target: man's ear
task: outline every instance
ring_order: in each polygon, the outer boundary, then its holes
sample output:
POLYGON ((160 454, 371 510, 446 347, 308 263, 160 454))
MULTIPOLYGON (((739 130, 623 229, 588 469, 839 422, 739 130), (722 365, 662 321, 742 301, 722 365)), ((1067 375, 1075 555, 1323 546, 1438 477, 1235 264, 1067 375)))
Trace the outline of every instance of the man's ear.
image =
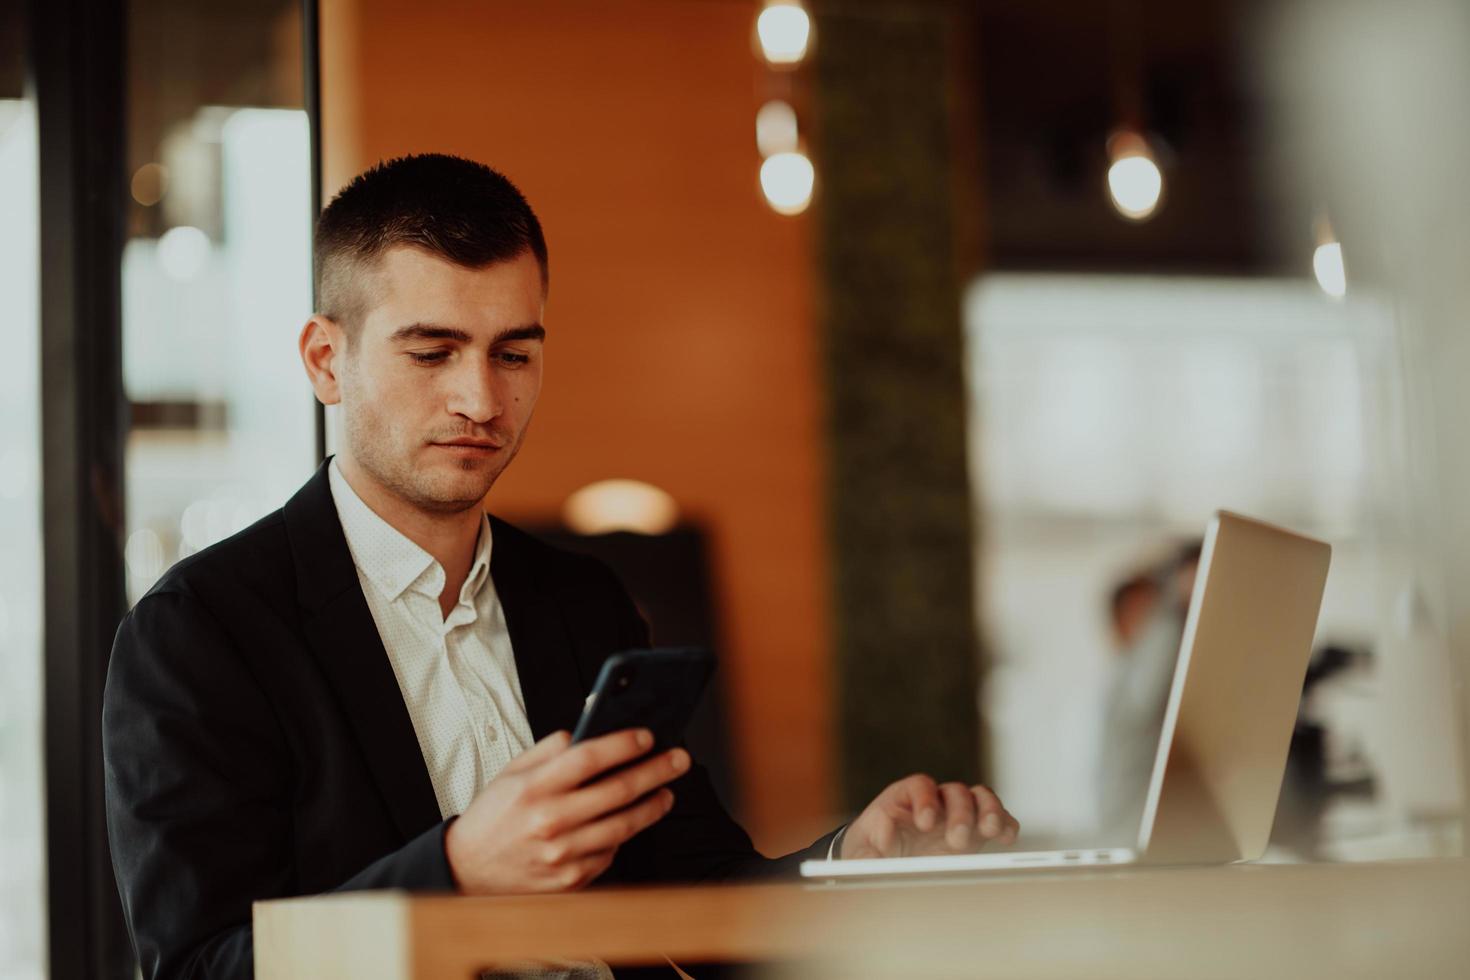
POLYGON ((338 404, 341 400, 339 373, 346 355, 346 335, 340 324, 320 314, 314 314, 303 327, 298 344, 301 358, 317 398, 324 405, 338 404))

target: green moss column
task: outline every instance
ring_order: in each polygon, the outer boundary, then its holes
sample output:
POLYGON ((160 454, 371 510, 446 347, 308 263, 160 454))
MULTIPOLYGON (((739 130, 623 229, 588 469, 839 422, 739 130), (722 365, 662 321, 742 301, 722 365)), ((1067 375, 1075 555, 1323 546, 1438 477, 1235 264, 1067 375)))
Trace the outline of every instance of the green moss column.
POLYGON ((891 781, 915 771, 971 782, 979 777, 978 677, 971 548, 971 496, 968 482, 960 295, 954 240, 949 63, 952 24, 946 4, 853 1, 819 4, 814 67, 821 265, 825 294, 825 336, 828 400, 830 541, 833 551, 839 732, 843 799, 854 811, 891 781))

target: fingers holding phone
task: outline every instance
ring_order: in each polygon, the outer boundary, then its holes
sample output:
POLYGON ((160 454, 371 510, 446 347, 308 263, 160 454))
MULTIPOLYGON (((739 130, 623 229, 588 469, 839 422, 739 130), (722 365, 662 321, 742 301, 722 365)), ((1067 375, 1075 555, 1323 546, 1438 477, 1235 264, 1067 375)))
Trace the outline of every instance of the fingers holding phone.
POLYGON ((520 756, 484 788, 446 832, 445 851, 457 884, 466 894, 501 894, 568 890, 583 887, 607 870, 621 844, 663 818, 673 804, 672 792, 661 788, 689 769, 688 753, 678 748, 637 762, 653 745, 653 735, 645 729, 631 729, 572 744, 567 732, 552 733, 520 756))
MULTIPOLYGON (((623 761, 605 763, 589 773, 580 767, 555 774, 548 765, 537 775, 549 792, 566 793, 557 817, 561 822, 546 828, 548 834, 562 833, 569 827, 587 823, 640 802, 651 793, 688 772, 691 762, 688 752, 680 747, 658 754, 629 766, 623 761)), ((576 745, 573 749, 592 748, 609 739, 619 739, 619 733, 576 745)), ((672 802, 672 791, 665 791, 664 795, 672 802)))
POLYGON ((512 762, 477 797, 445 834, 446 853, 458 886, 468 894, 564 890, 584 886, 606 870, 621 845, 662 818, 673 806, 673 793, 664 786, 684 775, 691 767, 689 753, 678 745, 714 667, 712 655, 700 648, 623 651, 609 656, 602 666, 574 735, 561 732, 548 736, 512 762))

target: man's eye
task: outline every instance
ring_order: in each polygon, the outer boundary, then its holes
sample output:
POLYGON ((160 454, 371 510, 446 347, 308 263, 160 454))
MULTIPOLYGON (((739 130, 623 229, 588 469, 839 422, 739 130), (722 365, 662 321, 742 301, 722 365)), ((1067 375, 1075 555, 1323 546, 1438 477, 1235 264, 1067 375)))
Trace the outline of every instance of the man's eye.
POLYGON ((518 367, 529 363, 530 355, 513 352, 498 352, 495 356, 501 363, 507 366, 518 367))
POLYGON ((424 353, 410 351, 408 354, 415 364, 427 365, 436 364, 441 362, 447 358, 449 352, 443 351, 435 351, 424 353))

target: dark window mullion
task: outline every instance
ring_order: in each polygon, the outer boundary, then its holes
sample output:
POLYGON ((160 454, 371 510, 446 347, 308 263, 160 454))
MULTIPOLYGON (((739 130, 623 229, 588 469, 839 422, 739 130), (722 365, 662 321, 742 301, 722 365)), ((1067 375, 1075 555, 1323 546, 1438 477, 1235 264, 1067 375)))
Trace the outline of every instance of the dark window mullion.
POLYGON ((50 975, 53 979, 131 977, 132 959, 106 847, 100 732, 101 699, 111 641, 126 602, 121 541, 123 528, 122 457, 126 419, 121 377, 120 278, 126 184, 124 158, 124 8, 120 0, 32 0, 28 79, 37 109, 40 163, 42 379, 46 814, 50 975))
MULTIPOLYGON (((320 16, 318 0, 302 0, 302 19, 303 83, 304 105, 308 120, 310 145, 311 219, 313 231, 323 203, 322 173, 320 75, 320 16)), ((324 405, 312 398, 316 431, 316 454, 319 460, 326 457, 326 419, 324 405)), ((316 310, 315 279, 313 275, 312 308, 316 310)))

